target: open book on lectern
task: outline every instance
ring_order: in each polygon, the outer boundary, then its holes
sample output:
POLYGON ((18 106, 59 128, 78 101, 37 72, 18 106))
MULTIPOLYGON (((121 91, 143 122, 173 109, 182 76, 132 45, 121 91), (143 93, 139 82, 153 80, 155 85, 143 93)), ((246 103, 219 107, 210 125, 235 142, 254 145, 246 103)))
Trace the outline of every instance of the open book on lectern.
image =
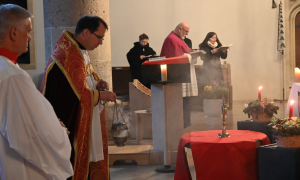
POLYGON ((167 58, 164 56, 161 57, 159 57, 149 58, 149 62, 157 61, 164 60, 167 58))
POLYGON ((219 47, 218 50, 222 50, 220 51, 226 50, 234 44, 230 44, 228 45, 219 47))

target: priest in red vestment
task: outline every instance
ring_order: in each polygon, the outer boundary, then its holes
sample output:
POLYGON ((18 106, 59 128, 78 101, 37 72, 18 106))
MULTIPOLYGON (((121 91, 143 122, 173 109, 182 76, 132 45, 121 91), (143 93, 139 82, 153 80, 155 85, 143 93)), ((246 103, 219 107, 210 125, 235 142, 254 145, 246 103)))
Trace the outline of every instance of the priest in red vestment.
MULTIPOLYGON (((187 44, 184 41, 185 36, 188 35, 190 28, 189 24, 185 22, 181 22, 176 26, 175 30, 174 30, 168 35, 163 44, 160 56, 165 56, 166 58, 180 56, 184 55, 186 53, 190 53, 191 51, 187 44)), ((188 97, 184 97, 183 100, 183 105, 184 123, 184 127, 187 127, 191 125, 190 122, 190 98, 188 97)), ((198 57, 195 57, 200 55, 196 54, 192 56, 194 58, 193 59, 198 57)))
POLYGON ((74 169, 74 173, 73 180, 83 180, 88 178, 92 180, 102 180, 109 179, 108 160, 108 147, 105 114, 100 112, 105 108, 99 101, 115 101, 116 95, 110 91, 100 91, 102 83, 107 90, 109 85, 99 78, 94 71, 88 54, 88 50, 93 50, 101 45, 106 31, 108 27, 105 21, 99 17, 90 15, 86 15, 81 17, 77 23, 74 35, 68 31, 64 31, 58 41, 54 51, 49 60, 40 90, 52 105, 57 115, 70 131, 69 137, 72 147, 71 161, 74 169))
POLYGON ((191 52, 189 47, 188 46, 183 40, 184 39, 186 35, 188 35, 190 27, 187 23, 183 22, 182 22, 176 26, 175 30, 174 30, 168 35, 163 44, 160 56, 165 56, 166 58, 170 57, 181 56, 185 54, 183 53, 189 53, 191 52))

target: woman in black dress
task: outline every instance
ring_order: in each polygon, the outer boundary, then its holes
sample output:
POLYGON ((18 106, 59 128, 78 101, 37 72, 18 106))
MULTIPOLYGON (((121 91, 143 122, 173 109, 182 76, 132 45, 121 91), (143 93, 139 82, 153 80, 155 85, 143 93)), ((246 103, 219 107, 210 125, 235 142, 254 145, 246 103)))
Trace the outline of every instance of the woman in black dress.
POLYGON ((206 36, 206 37, 201 44, 199 44, 199 50, 203 50, 207 53, 205 54, 200 54, 200 57, 203 62, 203 66, 201 76, 200 75, 201 80, 201 84, 203 87, 207 85, 211 86, 212 85, 220 85, 224 83, 224 80, 221 65, 220 58, 225 59, 227 58, 227 50, 225 47, 224 50, 219 50, 218 48, 222 46, 222 45, 218 38, 216 33, 214 32, 209 32, 206 36))

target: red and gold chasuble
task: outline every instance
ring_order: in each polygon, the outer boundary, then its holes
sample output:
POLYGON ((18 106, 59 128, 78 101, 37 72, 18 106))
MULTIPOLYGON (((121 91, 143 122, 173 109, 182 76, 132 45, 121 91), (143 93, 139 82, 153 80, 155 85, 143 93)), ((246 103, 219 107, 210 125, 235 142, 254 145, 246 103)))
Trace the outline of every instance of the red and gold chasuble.
MULTIPOLYGON (((56 64, 65 76, 74 93, 77 97, 79 101, 79 105, 76 119, 75 136, 73 142, 75 154, 73 161, 74 176, 71 178, 74 180, 82 180, 87 179, 89 170, 90 168, 90 180, 104 180, 109 179, 108 148, 105 111, 101 113, 100 117, 103 145, 104 160, 89 163, 90 151, 91 125, 93 114, 93 92, 87 85, 86 80, 87 70, 85 66, 84 59, 80 49, 77 43, 72 37, 72 33, 65 30, 57 42, 54 52, 49 60, 40 90, 45 96, 48 75, 52 68, 56 64)), ((100 80, 96 73, 92 72, 94 76, 95 80, 100 80)))

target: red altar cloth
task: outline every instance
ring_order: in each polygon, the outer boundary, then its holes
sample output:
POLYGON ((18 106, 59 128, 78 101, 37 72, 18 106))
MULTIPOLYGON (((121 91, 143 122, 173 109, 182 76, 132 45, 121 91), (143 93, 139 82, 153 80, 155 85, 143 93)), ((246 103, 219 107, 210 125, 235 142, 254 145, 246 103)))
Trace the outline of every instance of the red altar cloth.
POLYGON ((230 137, 226 138, 217 137, 221 130, 213 130, 211 131, 203 131, 193 132, 183 135, 180 140, 177 153, 177 159, 174 180, 192 180, 188 165, 184 148, 186 144, 190 143, 196 172, 197 180, 230 180, 234 179, 245 180, 253 180, 257 179, 256 175, 257 171, 256 166, 257 157, 256 140, 261 140, 263 145, 270 144, 268 137, 262 133, 246 130, 226 130, 230 133, 230 137))

